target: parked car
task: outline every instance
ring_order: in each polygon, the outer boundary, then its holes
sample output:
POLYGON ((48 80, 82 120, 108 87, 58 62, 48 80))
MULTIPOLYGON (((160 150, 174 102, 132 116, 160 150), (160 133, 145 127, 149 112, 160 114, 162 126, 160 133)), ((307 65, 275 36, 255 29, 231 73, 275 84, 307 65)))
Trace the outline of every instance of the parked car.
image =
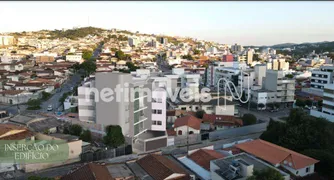
POLYGON ((53 109, 52 105, 50 105, 47 107, 47 111, 52 111, 53 109))

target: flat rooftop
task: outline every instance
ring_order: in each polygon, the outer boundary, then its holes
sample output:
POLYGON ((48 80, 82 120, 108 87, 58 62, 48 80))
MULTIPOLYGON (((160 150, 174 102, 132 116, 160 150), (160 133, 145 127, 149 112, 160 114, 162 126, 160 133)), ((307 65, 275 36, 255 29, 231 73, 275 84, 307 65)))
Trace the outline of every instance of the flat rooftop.
POLYGON ((264 162, 253 157, 245 153, 242 153, 222 159, 218 159, 211 162, 213 162, 221 169, 214 171, 223 178, 229 180, 243 178, 245 178, 238 174, 237 173, 234 177, 232 172, 231 174, 229 170, 231 164, 235 163, 236 162, 246 165, 246 166, 253 165, 253 171, 260 171, 264 169, 271 168, 273 168, 278 171, 284 176, 285 176, 289 175, 285 173, 284 172, 277 169, 264 162))
POLYGON ((129 177, 133 177, 135 176, 132 172, 130 168, 125 164, 111 164, 113 165, 108 165, 106 166, 109 172, 112 176, 114 178, 120 178, 129 177))

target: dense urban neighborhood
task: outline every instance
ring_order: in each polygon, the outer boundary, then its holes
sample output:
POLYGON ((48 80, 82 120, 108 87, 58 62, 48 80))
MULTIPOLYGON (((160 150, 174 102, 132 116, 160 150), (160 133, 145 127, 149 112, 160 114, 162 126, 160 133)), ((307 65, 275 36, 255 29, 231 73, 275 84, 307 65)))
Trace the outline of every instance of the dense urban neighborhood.
POLYGON ((59 140, 67 147, 66 158, 61 161, 37 163, 31 162, 0 162, 0 179, 59 180, 182 180, 327 180, 334 179, 334 42, 327 42, 296 44, 283 44, 271 46, 243 46, 239 44, 224 44, 188 37, 182 37, 116 29, 107 29, 92 27, 76 27, 71 29, 13 32, 0 34, 0 140, 31 141, 38 143, 59 140))

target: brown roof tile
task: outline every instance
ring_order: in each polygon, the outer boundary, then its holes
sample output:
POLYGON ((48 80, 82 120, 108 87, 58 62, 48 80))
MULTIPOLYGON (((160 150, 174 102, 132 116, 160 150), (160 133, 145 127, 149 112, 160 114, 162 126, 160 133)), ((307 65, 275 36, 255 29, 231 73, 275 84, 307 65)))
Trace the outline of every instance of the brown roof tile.
POLYGON ((232 125, 242 126, 243 124, 242 120, 237 118, 233 116, 222 115, 204 114, 202 120, 203 118, 203 122, 207 122, 212 124, 221 125, 225 125, 227 126, 232 125))
POLYGON ((188 126, 194 129, 199 130, 200 130, 200 128, 201 120, 193 116, 189 115, 187 116, 181 117, 176 119, 174 124, 174 128, 180 127, 183 126, 188 126))
POLYGON ((5 95, 15 95, 19 94, 23 92, 23 90, 3 90, 5 91, 1 91, 0 94, 5 95))
POLYGON ((278 164, 284 164, 284 161, 287 161, 287 165, 292 162, 292 168, 297 169, 303 168, 307 166, 312 165, 320 161, 317 160, 309 157, 298 153, 288 149, 282 147, 263 140, 257 139, 259 140, 255 140, 235 145, 238 148, 242 150, 268 162, 275 165, 278 164))
POLYGON ((210 171, 210 161, 217 159, 224 158, 224 155, 214 150, 205 149, 202 149, 198 150, 189 155, 189 158, 199 165, 200 166, 209 171, 210 171))
MULTIPOLYGON (((150 154, 138 160, 137 161, 137 162, 153 179, 158 180, 163 180, 173 174, 176 173, 185 175, 186 176, 182 176, 181 179, 190 179, 189 175, 185 172, 186 171, 166 157, 161 155, 151 154, 150 154)), ((176 178, 176 179, 180 179, 181 178, 176 178)))
POLYGON ((113 179, 108 170, 105 166, 93 163, 89 163, 71 173, 66 175, 61 178, 61 180, 113 180, 113 179))
POLYGON ((10 131, 15 130, 21 130, 25 129, 24 127, 11 124, 0 124, 0 136, 10 131))

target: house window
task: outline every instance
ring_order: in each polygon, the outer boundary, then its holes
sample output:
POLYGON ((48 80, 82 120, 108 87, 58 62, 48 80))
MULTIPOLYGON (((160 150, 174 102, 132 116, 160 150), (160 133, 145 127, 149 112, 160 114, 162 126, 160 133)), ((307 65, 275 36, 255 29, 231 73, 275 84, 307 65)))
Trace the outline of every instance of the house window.
POLYGON ((178 133, 178 135, 182 135, 182 130, 179 130, 178 133))
POLYGON ((157 125, 162 125, 162 122, 161 121, 157 121, 157 125))
POLYGON ((311 170, 310 169, 308 166, 306 169, 306 173, 307 173, 311 170))
POLYGON ((296 171, 296 175, 298 175, 299 171, 296 171))
POLYGON ((186 110, 186 107, 182 107, 181 110, 186 110))
POLYGON ((157 124, 157 121, 152 121, 152 124, 155 125, 157 124))
POLYGON ((154 109, 152 111, 153 114, 162 114, 162 110, 158 110, 154 109))

